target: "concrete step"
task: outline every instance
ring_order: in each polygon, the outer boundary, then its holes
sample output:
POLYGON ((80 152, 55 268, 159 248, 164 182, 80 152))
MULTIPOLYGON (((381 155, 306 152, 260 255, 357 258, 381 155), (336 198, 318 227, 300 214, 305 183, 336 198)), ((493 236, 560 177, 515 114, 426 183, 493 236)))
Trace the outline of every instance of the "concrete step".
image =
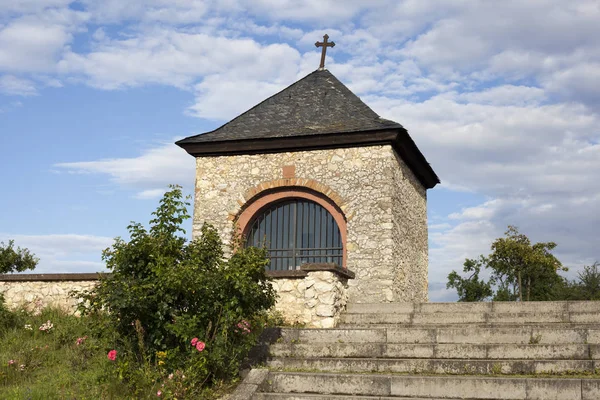
MULTIPOLYGON (((315 394, 304 394, 282 393, 257 393, 251 398, 255 400, 278 400, 282 399, 289 400, 344 400, 348 399, 348 395, 337 395, 315 394)), ((420 398, 412 397, 403 397, 373 396, 352 396, 351 400, 461 400, 459 399, 447 399, 449 398, 441 399, 437 399, 418 397, 420 398)))
POLYGON ((559 301, 555 302, 549 301, 547 302, 467 302, 445 303, 379 303, 375 304, 363 303, 349 303, 346 309, 346 313, 458 313, 479 313, 483 312, 490 313, 526 313, 565 312, 584 313, 589 312, 600 313, 600 301, 559 301))
POLYGON ((600 399, 600 379, 560 379, 452 376, 417 376, 370 374, 347 374, 284 372, 275 372, 271 371, 263 391, 267 393, 290 393, 292 399, 299 394, 322 394, 346 396, 380 396, 396 398, 447 399, 472 399, 541 400, 596 400, 600 399))
POLYGON ((600 312, 550 312, 526 313, 470 312, 442 312, 438 313, 345 313, 340 316, 340 324, 356 326, 357 325, 382 324, 420 324, 424 325, 457 324, 483 324, 487 323, 494 324, 533 324, 542 323, 546 324, 555 323, 596 324, 600 324, 600 312))
POLYGON ((473 325, 468 327, 452 326, 439 326, 403 327, 388 325, 373 329, 367 328, 307 329, 281 328, 281 341, 285 343, 424 343, 507 344, 600 344, 600 327, 592 328, 569 324, 531 325, 510 324, 492 327, 487 325, 473 325))
POLYGON ((600 345, 578 344, 563 344, 557 345, 535 344, 435 344, 362 343, 279 343, 271 345, 269 350, 271 357, 324 358, 328 357, 339 358, 349 357, 356 358, 413 358, 460 359, 525 359, 548 360, 600 360, 600 345))
POLYGON ((352 373, 371 373, 376 372, 385 373, 424 374, 479 375, 502 375, 547 374, 592 374, 600 364, 591 360, 528 360, 518 359, 514 360, 482 359, 431 359, 369 358, 297 358, 283 357, 270 359, 267 363, 270 369, 281 370, 318 371, 352 373))

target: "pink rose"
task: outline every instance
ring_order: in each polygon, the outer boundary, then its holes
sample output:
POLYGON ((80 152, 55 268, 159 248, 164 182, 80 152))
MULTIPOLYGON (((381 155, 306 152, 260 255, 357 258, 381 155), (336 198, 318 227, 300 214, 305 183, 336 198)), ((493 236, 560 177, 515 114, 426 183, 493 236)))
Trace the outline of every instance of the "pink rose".
POLYGON ((191 345, 193 346, 197 346, 196 345, 199 340, 196 336, 195 339, 194 337, 191 341, 191 345))
POLYGON ((205 343, 201 341, 198 341, 195 346, 198 351, 201 352, 205 349, 205 343))
POLYGON ((159 398, 162 394, 162 392, 160 389, 157 393, 157 395, 159 398))
POLYGON ((117 355, 117 351, 116 350, 112 350, 108 352, 108 359, 112 361, 115 361, 117 355))

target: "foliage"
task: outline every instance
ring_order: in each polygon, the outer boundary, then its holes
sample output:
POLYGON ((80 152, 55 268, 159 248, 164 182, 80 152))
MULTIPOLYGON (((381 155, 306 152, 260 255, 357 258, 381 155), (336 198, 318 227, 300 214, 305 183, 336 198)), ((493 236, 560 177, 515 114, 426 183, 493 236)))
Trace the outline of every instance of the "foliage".
POLYGON ((562 296, 565 300, 600 300, 600 269, 599 271, 600 264, 597 262, 588 266, 584 266, 582 271, 578 272, 577 280, 569 281, 565 280, 563 285, 562 296))
POLYGON ((22 272, 26 270, 33 270, 39 261, 28 249, 18 247, 14 249, 14 241, 10 240, 6 246, 4 242, 0 242, 0 274, 16 272, 22 272))
POLYGON ((15 314, 10 311, 6 306, 4 297, 2 293, 0 293, 0 337, 9 329, 13 327, 16 323, 17 319, 15 314))
POLYGON ((600 264, 596 262, 590 266, 584 266, 583 271, 578 273, 578 281, 574 284, 578 293, 578 299, 585 300, 600 300, 600 272, 599 270, 600 264))
MULTIPOLYGON (((81 305, 82 314, 90 316, 103 315, 102 321, 117 332, 115 345, 120 355, 116 363, 116 374, 134 387, 139 380, 158 379, 178 371, 197 386, 187 387, 197 395, 203 388, 236 376, 241 362, 255 342, 263 314, 275 304, 275 294, 265 273, 265 267, 268 263, 264 249, 250 248, 238 248, 228 260, 224 260, 223 245, 216 230, 207 224, 203 226, 199 237, 190 243, 177 234, 185 232, 179 225, 189 217, 180 187, 174 186, 162 198, 147 231, 140 223, 129 224, 130 242, 117 238, 112 247, 103 251, 103 258, 112 274, 104 276, 93 290, 81 293, 86 301, 81 305), (191 345, 192 339, 204 344, 200 347, 191 345)), ((101 335, 108 327, 100 322, 95 330, 101 335)))
POLYGON ((519 233, 517 227, 509 226, 504 238, 496 239, 491 245, 492 252, 488 258, 488 266, 492 272, 492 282, 496 284, 503 297, 510 299, 516 299, 529 301, 538 300, 552 300, 552 295, 561 284, 563 280, 557 272, 566 269, 551 252, 557 245, 553 242, 540 242, 532 245, 530 240, 526 235, 519 233))
POLYGON ((488 257, 481 256, 476 260, 466 260, 464 266, 464 272, 472 272, 469 277, 464 278, 454 271, 449 274, 447 287, 456 289, 461 301, 480 301, 493 296, 494 301, 529 301, 558 300, 564 297, 565 280, 557 272, 567 270, 551 252, 557 245, 553 242, 543 242, 532 244, 529 238, 525 235, 520 233, 516 227, 509 226, 504 237, 496 239, 491 246, 492 251, 488 257), (490 278, 488 283, 478 277, 482 268, 490 271, 490 278))
POLYGON ((453 270, 448 276, 448 282, 446 286, 448 288, 455 288, 459 296, 459 302, 467 302, 482 301, 492 296, 493 292, 490 282, 486 282, 482 279, 479 278, 481 268, 487 264, 486 258, 482 256, 478 259, 466 259, 464 264, 463 272, 469 274, 467 278, 463 278, 453 270))

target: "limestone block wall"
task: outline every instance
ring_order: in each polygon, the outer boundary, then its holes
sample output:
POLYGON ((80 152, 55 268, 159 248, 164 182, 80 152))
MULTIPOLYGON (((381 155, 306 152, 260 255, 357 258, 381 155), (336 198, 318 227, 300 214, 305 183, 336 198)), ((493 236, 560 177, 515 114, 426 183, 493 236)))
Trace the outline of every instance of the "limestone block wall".
POLYGON ((427 215, 427 203, 426 190, 407 166, 399 158, 396 153, 392 154, 398 161, 393 169, 392 202, 392 214, 393 218, 392 241, 393 245, 391 250, 392 258, 395 264, 395 272, 393 283, 395 302, 428 302, 428 238, 427 215))
MULTIPOLYGON (((353 276, 351 272, 337 271, 332 266, 318 265, 304 269, 293 276, 283 277, 274 277, 272 284, 279 297, 275 307, 289 324, 300 324, 307 327, 320 328, 332 328, 337 324, 340 314, 345 308, 347 301, 348 278, 353 276)), ((25 309, 35 312, 49 306, 60 308, 68 312, 75 312, 79 299, 71 297, 69 293, 74 290, 78 291, 92 289, 98 282, 97 274, 28 274, 24 275, 0 275, 0 293, 4 295, 6 305, 12 309, 25 309)))
POLYGON ((347 279, 341 278, 336 273, 328 271, 311 271, 302 279, 280 278, 273 280, 273 286, 279 296, 275 309, 281 312, 288 324, 298 324, 312 328, 332 328, 336 326, 341 314, 345 309, 348 297, 347 292, 347 279))
POLYGON ((197 237, 204 222, 208 222, 216 227, 225 243, 229 242, 233 233, 236 219, 244 208, 262 194, 275 188, 303 186, 324 194, 339 206, 347 221, 347 268, 356 273, 356 279, 349 281, 349 302, 363 302, 422 301, 426 296, 422 290, 427 284, 427 231, 420 228, 426 225, 424 190, 420 183, 404 185, 403 181, 410 171, 389 145, 366 147, 263 154, 197 158, 193 236, 197 237), (415 234, 403 235, 403 231, 416 229, 415 234), (289 174, 290 170, 294 171, 292 180, 289 174), (416 216, 409 215, 416 210, 416 216))
POLYGON ((23 308, 34 312, 49 306, 53 307, 57 307, 69 312, 74 311, 79 300, 68 295, 73 289, 78 291, 91 289, 98 283, 97 274, 60 274, 59 276, 30 274, 30 275, 1 277, 0 280, 0 291, 4 296, 6 305, 12 309, 23 308))

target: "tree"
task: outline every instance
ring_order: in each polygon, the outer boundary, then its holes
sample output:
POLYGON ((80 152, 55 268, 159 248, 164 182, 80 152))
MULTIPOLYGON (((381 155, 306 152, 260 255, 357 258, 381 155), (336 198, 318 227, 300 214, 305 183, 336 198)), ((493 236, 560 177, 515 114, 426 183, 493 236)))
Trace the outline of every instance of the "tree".
POLYGON ((578 273, 578 277, 579 281, 576 285, 579 293, 579 298, 582 300, 600 300, 600 272, 598 268, 600 264, 596 262, 590 266, 584 266, 583 271, 578 273))
POLYGON ((597 262, 588 266, 584 266, 582 271, 578 272, 578 280, 570 281, 565 280, 563 291, 563 296, 564 300, 600 300, 600 269, 599 271, 600 264, 597 262))
POLYGON ((459 302, 467 302, 482 301, 492 296, 493 294, 491 283, 478 278, 482 267, 487 264, 487 260, 482 256, 478 259, 466 259, 463 265, 464 265, 463 272, 467 273, 471 273, 467 278, 463 278, 454 271, 451 272, 448 276, 448 282, 445 288, 455 288, 459 296, 459 302))
POLYGON ((562 279, 557 272, 561 270, 567 270, 551 252, 557 245, 553 242, 541 242, 532 245, 530 240, 526 235, 519 233, 515 226, 509 226, 504 238, 496 239, 491 245, 492 252, 488 258, 488 266, 492 271, 492 281, 499 289, 503 297, 516 298, 522 301, 540 300, 552 300, 557 289, 562 283, 562 279))
POLYGON ((39 259, 27 249, 18 247, 15 249, 13 240, 9 240, 8 245, 5 245, 4 242, 0 242, 0 272, 1 274, 17 272, 22 272, 26 270, 33 270, 39 261, 39 259))
POLYGON ((448 276, 447 288, 455 288, 459 296, 459 301, 481 301, 493 295, 493 301, 524 301, 557 300, 562 298, 565 293, 565 279, 557 273, 567 270, 551 252, 557 245, 553 242, 543 242, 532 244, 529 238, 525 235, 520 233, 516 227, 509 226, 504 237, 494 240, 491 246, 492 251, 488 257, 481 256, 476 260, 466 260, 463 271, 472 274, 465 279, 453 270, 448 276), (486 282, 478 277, 482 268, 490 270, 490 280, 486 282))

